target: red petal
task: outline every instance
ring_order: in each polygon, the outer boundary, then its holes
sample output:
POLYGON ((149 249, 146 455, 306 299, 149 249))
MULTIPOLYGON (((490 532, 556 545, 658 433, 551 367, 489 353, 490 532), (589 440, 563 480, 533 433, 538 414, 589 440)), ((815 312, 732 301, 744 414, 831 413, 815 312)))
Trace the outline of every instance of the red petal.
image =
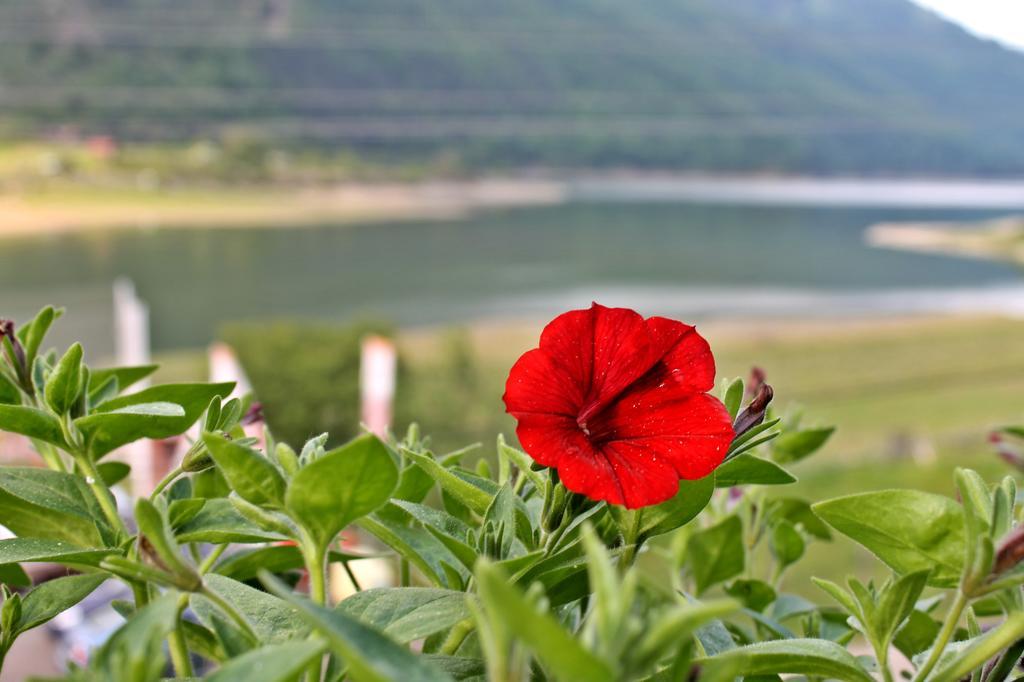
POLYGON ((650 317, 646 322, 654 345, 665 369, 666 377, 691 392, 702 393, 709 391, 713 388, 716 369, 714 358, 709 345, 705 339, 696 332, 695 328, 677 321, 659 317, 650 317))
POLYGON ((609 443, 624 457, 634 462, 648 458, 668 462, 681 478, 693 480, 704 477, 718 466, 724 458, 734 434, 729 415, 721 401, 709 395, 682 393, 682 389, 669 383, 647 385, 628 392, 593 423, 594 434, 600 443, 609 443))
POLYGON ((535 461, 544 466, 557 467, 567 460, 574 459, 592 459, 595 452, 580 430, 574 418, 554 415, 532 413, 519 417, 516 433, 522 447, 535 461))
POLYGON ((583 411, 592 411, 612 399, 649 370, 655 360, 651 356, 650 336, 644 319, 634 311, 622 308, 607 308, 594 303, 590 309, 566 312, 549 323, 541 335, 540 348, 570 375, 584 397, 583 411))
POLYGON ((569 416, 574 420, 584 399, 581 389, 569 374, 556 364, 549 354, 541 349, 534 349, 521 356, 510 371, 506 384, 506 391, 503 397, 508 412, 519 419, 528 414, 537 413, 569 416))

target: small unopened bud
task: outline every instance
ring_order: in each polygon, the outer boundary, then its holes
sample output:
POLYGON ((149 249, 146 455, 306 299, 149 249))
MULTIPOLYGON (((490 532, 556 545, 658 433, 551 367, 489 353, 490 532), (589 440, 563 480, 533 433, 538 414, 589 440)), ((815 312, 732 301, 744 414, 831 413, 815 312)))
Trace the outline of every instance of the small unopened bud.
POLYGON ((764 421, 767 409, 774 396, 773 388, 768 383, 762 383, 756 394, 747 406, 737 417, 733 425, 735 436, 739 436, 760 424, 764 421))
POLYGON ((1014 567, 1024 559, 1024 525, 1017 528, 1007 535, 1000 543, 996 553, 996 557, 992 571, 992 575, 998 575, 1006 572, 1014 567))
POLYGON ((261 423, 265 421, 264 417, 262 404, 259 402, 252 402, 245 414, 241 418, 239 423, 244 426, 256 423, 261 423))
POLYGON ((202 441, 197 441, 183 457, 181 467, 184 472, 195 473, 212 467, 216 464, 205 445, 202 441))
POLYGON ((8 319, 0 319, 0 344, 3 348, 10 364, 14 369, 22 388, 30 394, 34 393, 34 387, 32 386, 31 375, 25 352, 15 332, 15 323, 8 319))
POLYGON ((1017 469, 1024 470, 1024 457, 1018 448, 1015 447, 1010 443, 997 431, 989 435, 989 442, 994 445, 998 456, 1006 462, 1017 469))

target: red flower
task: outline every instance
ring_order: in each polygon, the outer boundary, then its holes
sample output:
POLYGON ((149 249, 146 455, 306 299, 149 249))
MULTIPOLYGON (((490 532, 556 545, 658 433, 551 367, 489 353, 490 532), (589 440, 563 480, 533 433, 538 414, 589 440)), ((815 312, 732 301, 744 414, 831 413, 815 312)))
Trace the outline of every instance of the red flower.
POLYGON ((734 434, 730 417, 722 402, 706 393, 714 386, 715 364, 709 345, 691 326, 661 317, 644 318, 631 309, 603 307, 595 303, 590 309, 570 311, 557 317, 542 331, 539 347, 524 354, 509 372, 504 399, 508 413, 518 420, 517 435, 526 452, 541 465, 555 467, 566 488, 591 498, 635 508, 661 503, 677 494, 680 479, 700 479, 713 471, 723 460, 734 434))

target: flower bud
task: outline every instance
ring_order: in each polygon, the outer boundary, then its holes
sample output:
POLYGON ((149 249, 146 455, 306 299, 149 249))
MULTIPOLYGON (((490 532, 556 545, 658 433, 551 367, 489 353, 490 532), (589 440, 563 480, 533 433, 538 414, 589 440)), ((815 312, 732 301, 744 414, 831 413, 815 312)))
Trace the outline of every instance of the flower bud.
POLYGON ((199 440, 187 451, 182 460, 181 467, 184 472, 195 473, 214 467, 215 463, 204 442, 199 440))
POLYGON ((15 372, 21 387, 30 395, 34 394, 34 388, 31 379, 31 372, 28 366, 25 352, 15 332, 15 323, 8 319, 0 319, 0 343, 9 362, 15 372))
POLYGON ((1021 526, 1009 533, 1000 543, 996 552, 996 557, 992 571, 992 575, 999 575, 1013 568, 1024 559, 1024 526, 1021 526))
POLYGON ((758 389, 756 394, 747 406, 737 417, 733 426, 736 438, 764 421, 767 409, 774 396, 773 388, 768 383, 762 383, 758 389))

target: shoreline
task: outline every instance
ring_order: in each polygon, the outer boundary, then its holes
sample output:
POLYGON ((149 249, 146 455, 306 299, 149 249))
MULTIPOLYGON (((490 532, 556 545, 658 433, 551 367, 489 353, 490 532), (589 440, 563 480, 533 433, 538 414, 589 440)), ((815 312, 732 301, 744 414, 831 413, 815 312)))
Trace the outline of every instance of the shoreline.
POLYGON ((348 224, 393 221, 459 219, 480 210, 551 206, 572 202, 662 202, 753 205, 762 206, 982 209, 1024 212, 1024 180, 834 178, 610 172, 549 177, 485 177, 473 180, 402 183, 353 183, 324 188, 290 189, 276 187, 151 189, 72 186, 22 193, 0 194, 0 238, 116 230, 172 228, 236 228, 281 227, 333 223, 348 224))
POLYGON ((928 253, 951 255, 961 257, 1024 264, 1024 216, 1010 216, 993 220, 960 222, 932 222, 880 223, 870 226, 865 233, 866 242, 873 247, 928 253))

